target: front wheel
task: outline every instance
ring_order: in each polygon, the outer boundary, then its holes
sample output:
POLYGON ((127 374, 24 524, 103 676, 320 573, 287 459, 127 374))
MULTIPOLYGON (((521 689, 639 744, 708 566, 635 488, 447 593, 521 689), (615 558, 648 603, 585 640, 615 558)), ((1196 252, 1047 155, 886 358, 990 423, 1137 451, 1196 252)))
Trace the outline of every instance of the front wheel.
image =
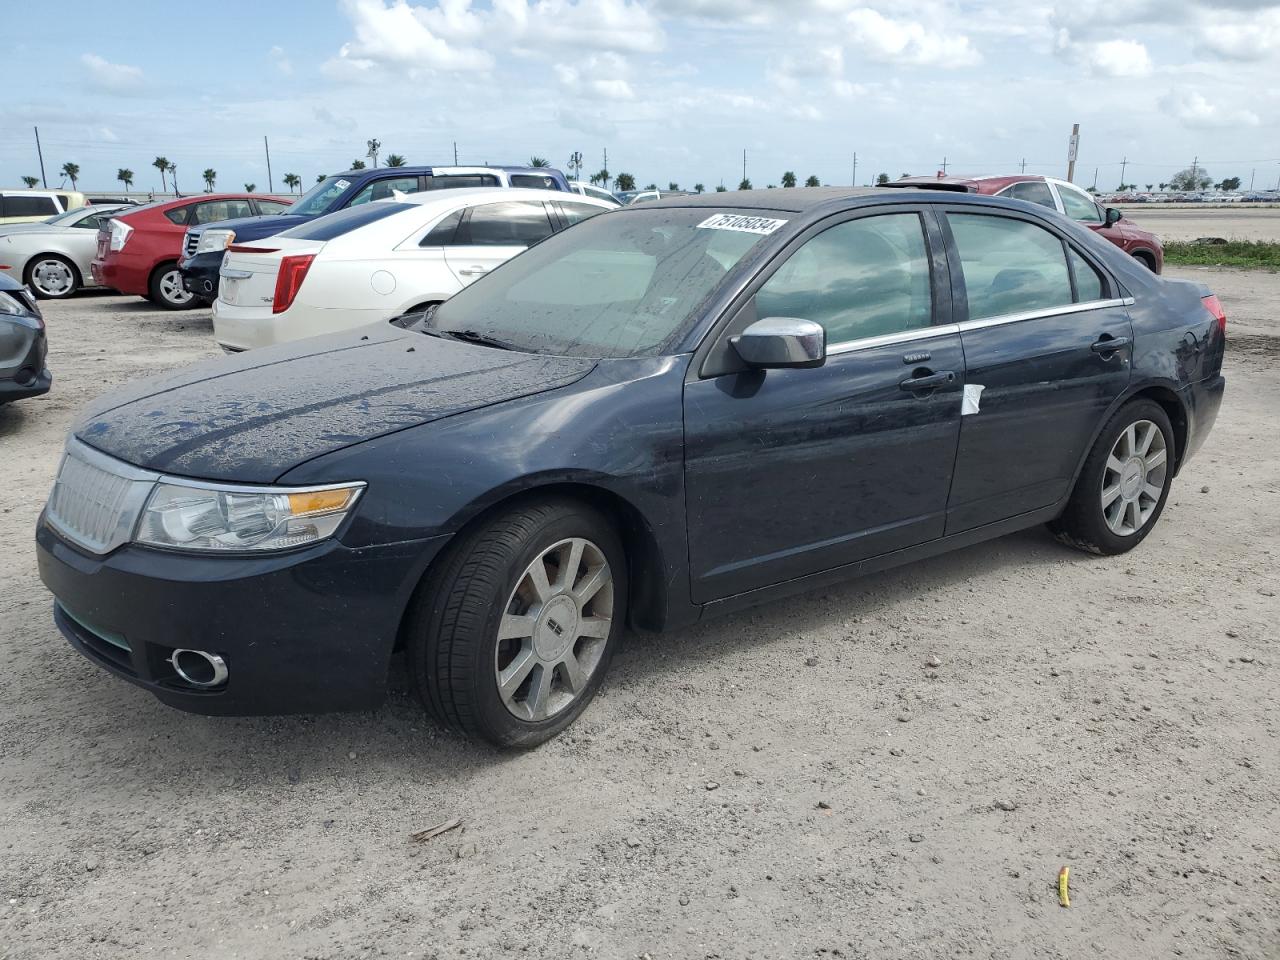
POLYGON ((68 259, 55 254, 46 254, 34 259, 27 268, 26 282, 36 296, 42 299, 65 299, 71 297, 77 291, 81 282, 78 270, 68 259))
POLYGON ((1093 445, 1063 515, 1048 526, 1063 543, 1101 555, 1118 555, 1136 547, 1151 531, 1163 511, 1173 479, 1175 450, 1173 431, 1164 408, 1151 400, 1140 400, 1126 405, 1112 417, 1093 445))
POLYGON ((514 507, 461 538, 437 564, 419 592, 407 623, 410 677, 426 709, 440 722, 503 747, 532 747, 550 739, 570 725, 590 702, 598 690, 625 624, 627 571, 624 549, 611 523, 596 510, 571 500, 556 500, 514 507))
POLYGON ((166 264, 155 270, 149 283, 149 299, 158 305, 173 310, 183 309, 193 306, 195 302, 195 296, 184 287, 181 273, 176 264, 166 264))

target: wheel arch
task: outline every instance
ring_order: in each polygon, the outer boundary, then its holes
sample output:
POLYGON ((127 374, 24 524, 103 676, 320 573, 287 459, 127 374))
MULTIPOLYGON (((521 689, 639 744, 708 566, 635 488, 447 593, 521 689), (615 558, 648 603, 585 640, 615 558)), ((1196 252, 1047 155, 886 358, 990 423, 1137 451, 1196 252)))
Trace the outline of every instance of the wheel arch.
POLYGON ((1102 431, 1117 411, 1135 400, 1149 399, 1160 405, 1168 416, 1174 431, 1174 477, 1178 475, 1185 453, 1188 435, 1188 413, 1185 402, 1176 389, 1168 383, 1158 381, 1132 384, 1129 389, 1114 401, 1101 417, 1088 443, 1083 450, 1072 479, 1071 488, 1074 488, 1090 452, 1102 431))

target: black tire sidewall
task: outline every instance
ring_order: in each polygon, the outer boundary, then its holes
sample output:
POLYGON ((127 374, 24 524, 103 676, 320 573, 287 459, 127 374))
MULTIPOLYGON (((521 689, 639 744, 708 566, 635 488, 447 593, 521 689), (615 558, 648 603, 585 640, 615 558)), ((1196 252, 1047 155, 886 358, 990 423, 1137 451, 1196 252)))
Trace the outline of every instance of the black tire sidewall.
POLYGON ((1126 552, 1141 543, 1155 527, 1163 513, 1173 482, 1176 460, 1176 442, 1168 415, 1160 405, 1151 400, 1140 400, 1126 405, 1113 416, 1099 436, 1080 476, 1073 504, 1076 522, 1082 528, 1077 534, 1095 545, 1105 554, 1111 555, 1126 552), (1100 501, 1101 487, 1107 458, 1119 437, 1129 425, 1142 420, 1148 420, 1156 424, 1163 434, 1167 453, 1165 483, 1154 512, 1140 530, 1129 536, 1117 536, 1107 525, 1100 501))

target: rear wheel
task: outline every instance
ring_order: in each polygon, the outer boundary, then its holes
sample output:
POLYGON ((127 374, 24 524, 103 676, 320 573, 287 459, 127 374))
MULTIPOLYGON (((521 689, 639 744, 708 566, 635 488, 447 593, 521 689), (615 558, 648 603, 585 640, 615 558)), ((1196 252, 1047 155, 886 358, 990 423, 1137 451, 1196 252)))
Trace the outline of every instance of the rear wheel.
POLYGON ((502 747, 533 747, 559 734, 586 708, 599 688, 624 625, 627 599, 626 555, 610 521, 594 509, 567 499, 522 505, 497 516, 465 536, 433 568, 416 599, 408 621, 408 652, 411 678, 423 704, 438 721, 502 747))
POLYGON ((1048 526, 1062 542, 1101 555, 1115 555, 1133 549, 1149 534, 1163 511, 1173 478, 1175 449, 1173 432, 1167 415, 1160 405, 1147 399, 1126 405, 1112 417, 1099 436, 1084 465, 1064 514, 1048 526))
POLYGON ((72 262, 62 256, 54 254, 45 254, 33 259, 26 269, 26 282, 37 297, 44 299, 63 299, 72 296, 81 285, 81 279, 78 271, 72 262))
POLYGON ((184 288, 181 274, 175 262, 160 265, 152 274, 149 285, 149 299, 158 305, 173 310, 189 308, 195 304, 195 296, 184 288))

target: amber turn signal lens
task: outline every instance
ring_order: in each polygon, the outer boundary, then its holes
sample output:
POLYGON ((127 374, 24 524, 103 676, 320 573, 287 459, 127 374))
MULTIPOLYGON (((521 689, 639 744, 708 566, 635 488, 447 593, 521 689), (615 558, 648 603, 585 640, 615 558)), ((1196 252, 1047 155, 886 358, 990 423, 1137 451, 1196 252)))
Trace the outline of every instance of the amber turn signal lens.
POLYGON ((343 509, 349 502, 353 492, 351 488, 288 494, 291 515, 295 517, 329 512, 343 509))

